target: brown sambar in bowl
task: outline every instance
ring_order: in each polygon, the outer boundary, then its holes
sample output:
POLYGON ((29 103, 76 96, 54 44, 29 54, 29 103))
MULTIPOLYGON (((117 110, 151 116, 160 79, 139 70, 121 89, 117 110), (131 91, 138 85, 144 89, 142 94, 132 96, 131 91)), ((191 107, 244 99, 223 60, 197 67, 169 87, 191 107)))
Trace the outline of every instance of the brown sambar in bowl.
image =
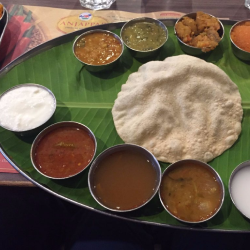
POLYGON ((161 184, 159 191, 160 199, 165 209, 174 217, 182 222, 195 223, 203 222, 213 217, 220 209, 224 200, 224 187, 221 178, 213 168, 204 162, 190 159, 191 160, 184 160, 175 162, 166 169, 163 174, 161 184))

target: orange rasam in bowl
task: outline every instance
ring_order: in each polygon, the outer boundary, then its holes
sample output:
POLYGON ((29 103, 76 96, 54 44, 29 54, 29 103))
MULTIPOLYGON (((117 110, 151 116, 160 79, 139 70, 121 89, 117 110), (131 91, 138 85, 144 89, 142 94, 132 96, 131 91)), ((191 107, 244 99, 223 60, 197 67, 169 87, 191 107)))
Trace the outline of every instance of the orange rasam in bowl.
POLYGON ((233 52, 238 58, 242 60, 249 61, 250 59, 250 20, 245 20, 237 22, 235 25, 233 25, 230 31, 230 36, 231 44, 233 52))
POLYGON ((138 209, 147 204, 156 194, 160 185, 161 175, 161 170, 160 165, 154 155, 144 148, 133 144, 121 144, 108 148, 99 155, 97 157, 92 164, 89 171, 88 182, 89 189, 93 197, 103 208, 117 212, 126 212, 138 209))

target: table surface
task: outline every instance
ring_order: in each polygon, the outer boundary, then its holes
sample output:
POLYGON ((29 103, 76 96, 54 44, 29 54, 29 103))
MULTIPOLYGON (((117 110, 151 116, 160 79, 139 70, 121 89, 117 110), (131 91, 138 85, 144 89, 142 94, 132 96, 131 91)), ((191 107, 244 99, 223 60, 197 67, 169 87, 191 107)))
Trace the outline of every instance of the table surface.
MULTIPOLYGON (((116 2, 111 6, 110 10, 115 10, 131 12, 136 13, 145 13, 161 11, 163 10, 168 11, 174 11, 186 13, 195 12, 201 10, 208 13, 220 18, 228 18, 234 20, 250 19, 250 11, 244 5, 244 0, 212 0, 208 1, 198 0, 143 0, 126 0, 128 1, 120 0, 116 0, 116 2)), ((15 4, 35 6, 51 7, 55 8, 70 9, 80 9, 82 8, 78 0, 11 0, 0 0, 4 6, 11 3, 15 4)), ((16 173, 0 173, 0 185, 17 186, 33 186, 33 184, 20 174, 16 173)))
MULTIPOLYGON (((201 10, 220 18, 229 18, 235 20, 250 19, 250 12, 244 5, 244 0, 212 0, 208 1, 198 0, 138 0, 116 0, 116 2, 111 6, 110 10, 116 10, 132 12, 137 13, 144 13, 160 11, 164 10, 167 11, 174 11, 187 13, 194 12, 201 10)), ((5 5, 10 3, 23 5, 40 6, 68 9, 80 9, 82 8, 78 0, 13 0, 0 0, 5 5)))

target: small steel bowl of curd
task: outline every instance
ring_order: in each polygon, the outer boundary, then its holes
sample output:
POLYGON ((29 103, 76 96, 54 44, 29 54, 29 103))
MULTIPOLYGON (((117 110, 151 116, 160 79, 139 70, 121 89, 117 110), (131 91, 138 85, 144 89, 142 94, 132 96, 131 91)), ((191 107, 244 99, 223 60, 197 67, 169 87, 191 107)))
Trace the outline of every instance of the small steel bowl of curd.
POLYGON ((105 71, 110 70, 118 63, 121 56, 123 52, 124 47, 122 42, 119 36, 112 32, 104 30, 97 29, 95 30, 88 31, 82 34, 74 41, 73 48, 73 53, 80 62, 85 65, 86 69, 92 72, 101 72, 105 71))
POLYGON ((178 220, 185 223, 192 223, 192 224, 204 222, 214 217, 219 211, 224 201, 224 196, 225 194, 223 182, 217 172, 209 165, 197 160, 187 159, 178 161, 170 165, 163 173, 161 183, 159 190, 159 195, 162 205, 169 214, 178 220))
POLYGON ((7 130, 14 132, 17 134, 22 136, 34 134, 43 128, 53 115, 56 109, 56 99, 53 93, 47 88, 41 85, 30 83, 18 85, 9 89, 0 95, 0 126, 7 130))
POLYGON ((246 161, 237 166, 232 173, 230 177, 228 186, 229 188, 229 193, 232 201, 235 206, 246 218, 250 219, 250 161, 246 161))
POLYGON ((91 130, 86 126, 80 123, 71 121, 62 121, 49 126, 39 133, 32 144, 30 155, 31 161, 35 169, 44 176, 53 179, 66 179, 74 176, 85 170, 91 164, 96 152, 97 144, 95 136, 91 130))
POLYGON ((244 61, 250 61, 250 42, 249 44, 250 38, 250 19, 246 20, 243 20, 238 22, 234 25, 232 27, 230 30, 230 38, 232 50, 235 56, 244 61))
POLYGON ((161 174, 161 168, 156 158, 146 149, 137 145, 129 144, 121 144, 109 148, 104 151, 95 159, 90 168, 88 178, 88 186, 93 197, 100 205, 106 209, 117 212, 126 212, 135 210, 145 205, 154 197, 158 190, 160 184, 161 174))
POLYGON ((120 35, 124 43, 133 55, 134 57, 139 58, 143 58, 156 56, 167 40, 168 38, 168 30, 166 26, 160 21, 156 19, 145 17, 137 18, 131 20, 124 24, 121 30, 120 35))

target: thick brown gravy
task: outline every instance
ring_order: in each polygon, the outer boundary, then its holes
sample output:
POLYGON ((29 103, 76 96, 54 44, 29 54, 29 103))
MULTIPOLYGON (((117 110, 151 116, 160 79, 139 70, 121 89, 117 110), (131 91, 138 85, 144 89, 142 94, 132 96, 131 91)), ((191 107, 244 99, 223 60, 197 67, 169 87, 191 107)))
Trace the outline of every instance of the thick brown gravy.
POLYGON ((186 221, 195 222, 201 221, 206 219, 212 216, 218 209, 220 205, 222 198, 222 189, 217 179, 213 173, 207 169, 198 164, 188 163, 179 166, 175 169, 172 170, 163 176, 160 189, 161 198, 163 202, 167 208, 172 214, 181 219, 186 221))
POLYGON ((91 33, 86 35, 82 38, 76 43, 75 52, 76 56, 83 62, 92 65, 102 65, 110 63, 114 61, 121 55, 122 51, 122 46, 118 39, 116 38, 112 35, 108 33, 98 32, 94 32, 96 33, 91 33))
POLYGON ((103 205, 109 208, 117 210, 128 210, 133 209, 142 205, 152 196, 156 187, 157 175, 156 171, 146 156, 135 151, 122 150, 114 153, 105 158, 96 168, 94 172, 94 194, 103 205))

